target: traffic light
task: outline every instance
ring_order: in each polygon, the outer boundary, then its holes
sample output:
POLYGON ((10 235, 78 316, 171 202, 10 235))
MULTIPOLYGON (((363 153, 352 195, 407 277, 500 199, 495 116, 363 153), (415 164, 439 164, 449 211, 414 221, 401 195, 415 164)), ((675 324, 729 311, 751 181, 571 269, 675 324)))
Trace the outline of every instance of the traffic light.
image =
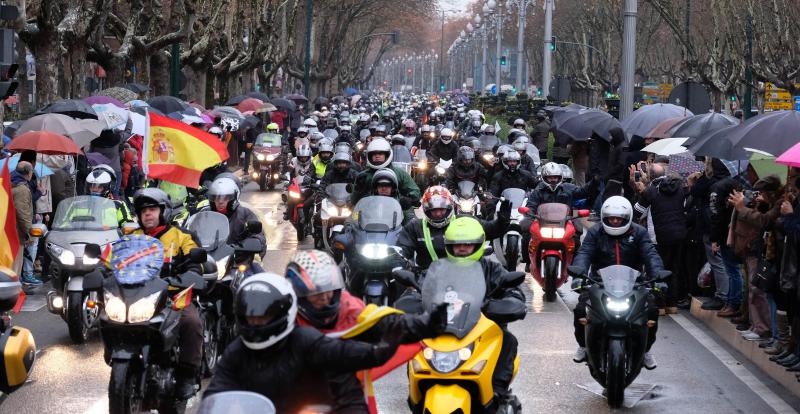
POLYGON ((610 91, 607 91, 606 94, 606 98, 611 98, 612 94, 610 91))
POLYGON ((507 57, 505 56, 501 56, 500 63, 500 64, 504 66, 507 65, 507 57))
POLYGON ((439 87, 440 92, 444 92, 445 90, 445 84, 443 83, 441 83, 439 87))
POLYGON ((397 44, 399 41, 399 35, 400 35, 399 31, 396 30, 391 33, 391 40, 393 44, 397 44))
POLYGON ((735 95, 732 95, 731 98, 731 102, 735 102, 736 100, 736 99, 735 95))
POLYGON ((542 95, 542 91, 541 89, 537 89, 537 96, 541 97, 542 95))
POLYGON ((551 39, 549 46, 551 52, 552 51, 556 51, 556 44, 557 40, 556 36, 552 36, 551 39))

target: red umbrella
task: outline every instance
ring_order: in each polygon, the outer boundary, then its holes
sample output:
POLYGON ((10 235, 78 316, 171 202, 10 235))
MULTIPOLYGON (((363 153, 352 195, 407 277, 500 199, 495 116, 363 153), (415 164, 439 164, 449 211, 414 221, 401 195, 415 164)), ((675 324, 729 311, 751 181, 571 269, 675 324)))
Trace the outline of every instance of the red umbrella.
POLYGON ((77 145, 71 140, 63 135, 47 131, 30 131, 17 136, 12 141, 6 148, 15 151, 32 150, 44 154, 78 154, 81 152, 77 145))
POLYGON ((237 105, 237 109, 238 109, 242 112, 251 111, 255 112, 256 111, 264 106, 264 102, 258 99, 254 98, 247 98, 237 105))
POLYGON ((683 117, 672 117, 664 120, 657 124, 647 135, 647 137, 652 138, 666 138, 670 137, 669 130, 678 123, 689 118, 683 117))

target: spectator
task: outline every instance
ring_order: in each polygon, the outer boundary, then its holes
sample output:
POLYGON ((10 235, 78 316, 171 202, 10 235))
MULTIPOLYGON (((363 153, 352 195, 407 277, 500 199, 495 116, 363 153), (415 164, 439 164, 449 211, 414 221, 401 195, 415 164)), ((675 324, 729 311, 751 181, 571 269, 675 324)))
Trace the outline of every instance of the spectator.
MULTIPOLYGON (((710 238, 712 251, 720 253, 725 270, 728 276, 728 287, 726 305, 716 314, 721 317, 735 317, 741 315, 740 308, 742 304, 742 278, 739 268, 741 262, 734 252, 728 236, 733 211, 733 207, 728 201, 728 197, 736 190, 741 190, 741 183, 729 175, 711 185, 709 196, 710 222, 710 238)), ((723 164, 722 168, 727 169, 723 164)))
POLYGON ((540 160, 547 158, 547 153, 549 137, 551 126, 549 119, 548 119, 544 110, 539 110, 536 115, 536 120, 537 122, 532 131, 533 144, 539 151, 540 160))
POLYGON ((30 188, 30 183, 34 178, 33 166, 30 162, 24 161, 20 161, 17 165, 16 169, 11 174, 12 195, 14 206, 16 212, 17 228, 23 254, 23 266, 21 280, 23 283, 35 286, 43 283, 34 276, 33 260, 36 256, 37 240, 29 235, 35 218, 34 213, 34 204, 32 194, 30 188))
POLYGON ((783 334, 779 340, 781 345, 770 359, 780 363, 788 359, 794 358, 800 360, 800 290, 797 286, 800 282, 800 269, 798 265, 798 256, 800 256, 800 207, 797 196, 800 179, 793 177, 797 172, 797 168, 791 168, 789 182, 793 186, 787 186, 788 195, 781 203, 780 210, 781 214, 777 228, 783 231, 786 239, 781 258, 781 264, 778 297, 778 307, 783 309, 777 314, 781 316, 785 312, 786 316, 777 320, 777 330, 783 334), (791 320, 791 327, 787 330, 788 320, 791 320))

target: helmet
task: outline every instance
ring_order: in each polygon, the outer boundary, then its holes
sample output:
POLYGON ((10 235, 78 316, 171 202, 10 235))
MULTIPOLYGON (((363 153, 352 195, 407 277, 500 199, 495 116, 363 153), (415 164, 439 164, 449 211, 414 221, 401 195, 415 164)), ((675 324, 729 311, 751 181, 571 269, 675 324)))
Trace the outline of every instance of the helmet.
POLYGON ((496 133, 495 126, 491 124, 487 124, 483 131, 484 134, 489 135, 493 135, 496 133))
POLYGON ((235 185, 236 184, 240 191, 241 191, 243 186, 241 181, 240 178, 233 173, 231 172, 225 172, 218 174, 215 178, 215 179, 224 178, 228 178, 234 181, 235 185))
POLYGON ((452 141, 454 136, 454 133, 451 129, 447 128, 443 128, 440 132, 440 138, 443 143, 448 144, 452 141))
POLYGON ((311 162, 312 152, 311 148, 307 145, 304 144, 299 147, 296 152, 296 158, 299 164, 304 167, 308 166, 311 162))
POLYGON ((563 181, 567 183, 572 183, 573 179, 573 173, 571 169, 568 165, 564 164, 559 164, 562 170, 562 173, 563 181))
POLYGON ((337 127, 338 126, 336 118, 330 118, 326 119, 326 128, 330 128, 332 129, 337 127))
POLYGON ((264 272, 252 275, 245 279, 237 290, 234 302, 234 309, 236 328, 245 346, 253 350, 261 350, 275 344, 290 334, 294 328, 297 312, 297 298, 290 282, 284 277, 277 274, 264 272))
POLYGON ((633 215, 631 203, 625 198, 621 196, 612 196, 603 203, 601 209, 600 216, 604 231, 611 236, 619 236, 624 234, 630 229, 633 215), (607 220, 612 217, 623 218, 623 224, 617 227, 611 225, 607 220))
POLYGON ((421 200, 422 208, 429 224, 434 227, 441 228, 447 226, 454 214, 453 197, 449 190, 442 186, 433 186, 426 189, 421 200), (446 214, 441 218, 433 218, 431 215, 433 209, 446 209, 446 214))
POLYGON ((562 170, 561 165, 553 162, 549 162, 542 167, 541 174, 543 182, 553 191, 557 189, 563 181, 563 174, 562 170))
POLYGON ((328 253, 317 250, 300 250, 292 257, 286 269, 286 277, 291 283, 298 298, 298 313, 315 327, 320 328, 329 327, 337 320, 341 292, 345 287, 340 269, 333 259, 328 253), (310 302, 307 297, 324 293, 333 291, 333 296, 328 304, 319 309, 310 302))
POLYGON ((322 140, 319 145, 318 150, 319 159, 324 163, 327 164, 332 160, 334 150, 334 146, 330 142, 326 140, 322 140), (323 155, 323 153, 327 153, 327 155, 323 155))
POLYGON ((116 180, 115 174, 112 168, 105 164, 99 164, 93 168, 86 178, 85 186, 86 190, 86 194, 96 195, 102 197, 108 197, 111 192, 112 187, 116 180), (92 191, 93 188, 99 188, 95 191, 92 191))
POLYGON ((233 180, 227 177, 217 177, 209 187, 207 194, 210 206, 212 211, 217 211, 222 213, 233 212, 238 206, 239 196, 240 192, 239 188, 233 180), (227 202, 224 212, 217 210, 215 202, 214 201, 220 199, 227 202))
POLYGON ((471 165, 475 157, 475 153, 474 149, 468 146, 463 146, 459 148, 458 155, 458 159, 461 164, 466 166, 471 165))
POLYGON ((379 125, 375 127, 374 135, 381 137, 385 137, 387 135, 386 126, 384 125, 379 125))
POLYGON ((406 141, 404 136, 400 134, 396 134, 391 137, 391 144, 394 145, 399 145, 404 146, 406 145, 406 141))
POLYGON ((408 128, 414 129, 416 126, 416 125, 413 119, 405 119, 403 122, 403 127, 408 128))
POLYGON ((497 158, 501 159, 502 161, 502 157, 506 154, 505 153, 512 149, 512 147, 506 144, 504 144, 499 146, 496 152, 497 158))
POLYGON ((477 128, 479 128, 483 123, 480 117, 472 117, 470 122, 472 127, 477 128))
POLYGON ((518 139, 514 142, 513 146, 514 150, 520 153, 520 155, 524 155, 526 153, 527 149, 527 143, 523 142, 518 139))
POLYGON ((307 127, 303 126, 302 126, 297 129, 297 135, 302 138, 306 136, 307 136, 309 131, 307 127))
POLYGON ((471 217, 459 217, 452 221, 445 232, 444 236, 446 251, 449 259, 456 262, 465 263, 475 262, 480 259, 484 252, 485 233, 481 224, 475 219, 471 217), (473 253, 465 257, 456 256, 453 249, 454 245, 460 244, 471 244, 475 246, 473 253))
POLYGON ((384 184, 388 184, 393 187, 392 192, 393 197, 397 193, 398 189, 398 180, 396 175, 394 171, 388 168, 382 168, 377 171, 373 176, 372 181, 372 194, 377 194, 377 189, 379 185, 384 184))
POLYGON ((351 168, 352 162, 352 158, 348 152, 336 152, 333 156, 333 163, 334 169, 338 172, 342 173, 346 171, 351 168), (344 161, 348 164, 343 165, 344 161))
POLYGON ((528 135, 523 133, 523 134, 518 135, 515 140, 514 143, 520 142, 526 145, 530 143, 530 139, 528 135))
POLYGON ((516 128, 512 128, 511 130, 510 128, 508 135, 507 134, 508 142, 512 143, 516 141, 517 138, 523 135, 525 135, 525 132, 521 130, 516 128))
POLYGON ((143 209, 149 207, 159 207, 160 211, 159 220, 160 225, 165 225, 170 220, 167 218, 171 216, 171 203, 168 195, 163 190, 156 188, 145 188, 138 191, 134 196, 133 203, 135 212, 137 216, 141 220, 140 216, 143 209))
POLYGON ((370 116, 366 114, 361 114, 358 121, 364 123, 368 123, 370 120, 370 116))
POLYGON ((310 129, 313 128, 317 128, 317 122, 311 118, 308 118, 304 121, 303 125, 308 128, 310 129))
POLYGON ((279 128, 278 124, 273 122, 273 123, 268 124, 266 128, 267 132, 274 133, 278 133, 279 129, 279 128))
POLYGON ((521 162, 521 158, 520 154, 516 151, 508 149, 502 157, 501 162, 504 168, 512 172, 518 170, 521 162), (512 167, 507 163, 510 161, 517 161, 512 167))
POLYGON ((520 118, 517 118, 513 123, 513 127, 515 128, 524 129, 526 126, 526 124, 524 120, 520 118))
POLYGON ((217 126, 212 126, 214 127, 209 128, 207 132, 211 134, 216 135, 219 137, 220 137, 224 134, 223 133, 222 129, 217 126))
POLYGON ((366 151, 366 162, 369 167, 375 169, 379 169, 387 167, 391 163, 393 154, 390 143, 384 139, 375 139, 368 144, 366 151), (371 159, 373 153, 381 153, 385 153, 385 159, 382 163, 378 164, 373 164, 371 159))

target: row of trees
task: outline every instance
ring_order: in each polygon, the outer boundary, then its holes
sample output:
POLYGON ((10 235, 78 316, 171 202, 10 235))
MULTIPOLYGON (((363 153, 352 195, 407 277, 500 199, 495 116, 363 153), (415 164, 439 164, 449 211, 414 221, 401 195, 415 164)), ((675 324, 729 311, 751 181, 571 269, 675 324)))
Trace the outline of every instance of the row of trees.
MULTIPOLYGON (((14 25, 19 35, 20 67, 24 68, 25 47, 34 56, 37 65, 36 94, 37 106, 62 98, 78 98, 88 95, 87 80, 96 76, 94 69, 98 64, 105 71, 104 87, 133 82, 150 85, 153 95, 169 93, 170 65, 176 51, 185 81, 183 93, 187 98, 208 105, 224 100, 229 96, 253 90, 257 84, 266 89, 279 70, 287 76, 284 92, 301 83, 304 73, 306 22, 306 0, 19 0, 20 16, 14 25)), ((360 87, 372 74, 368 69, 392 47, 391 37, 377 34, 402 29, 401 42, 411 45, 416 40, 412 28, 434 13, 432 3, 424 0, 395 1, 385 0, 313 0, 312 26, 311 95, 335 93, 348 86, 360 87)), ((32 110, 25 85, 21 85, 20 95, 23 112, 32 110)))

